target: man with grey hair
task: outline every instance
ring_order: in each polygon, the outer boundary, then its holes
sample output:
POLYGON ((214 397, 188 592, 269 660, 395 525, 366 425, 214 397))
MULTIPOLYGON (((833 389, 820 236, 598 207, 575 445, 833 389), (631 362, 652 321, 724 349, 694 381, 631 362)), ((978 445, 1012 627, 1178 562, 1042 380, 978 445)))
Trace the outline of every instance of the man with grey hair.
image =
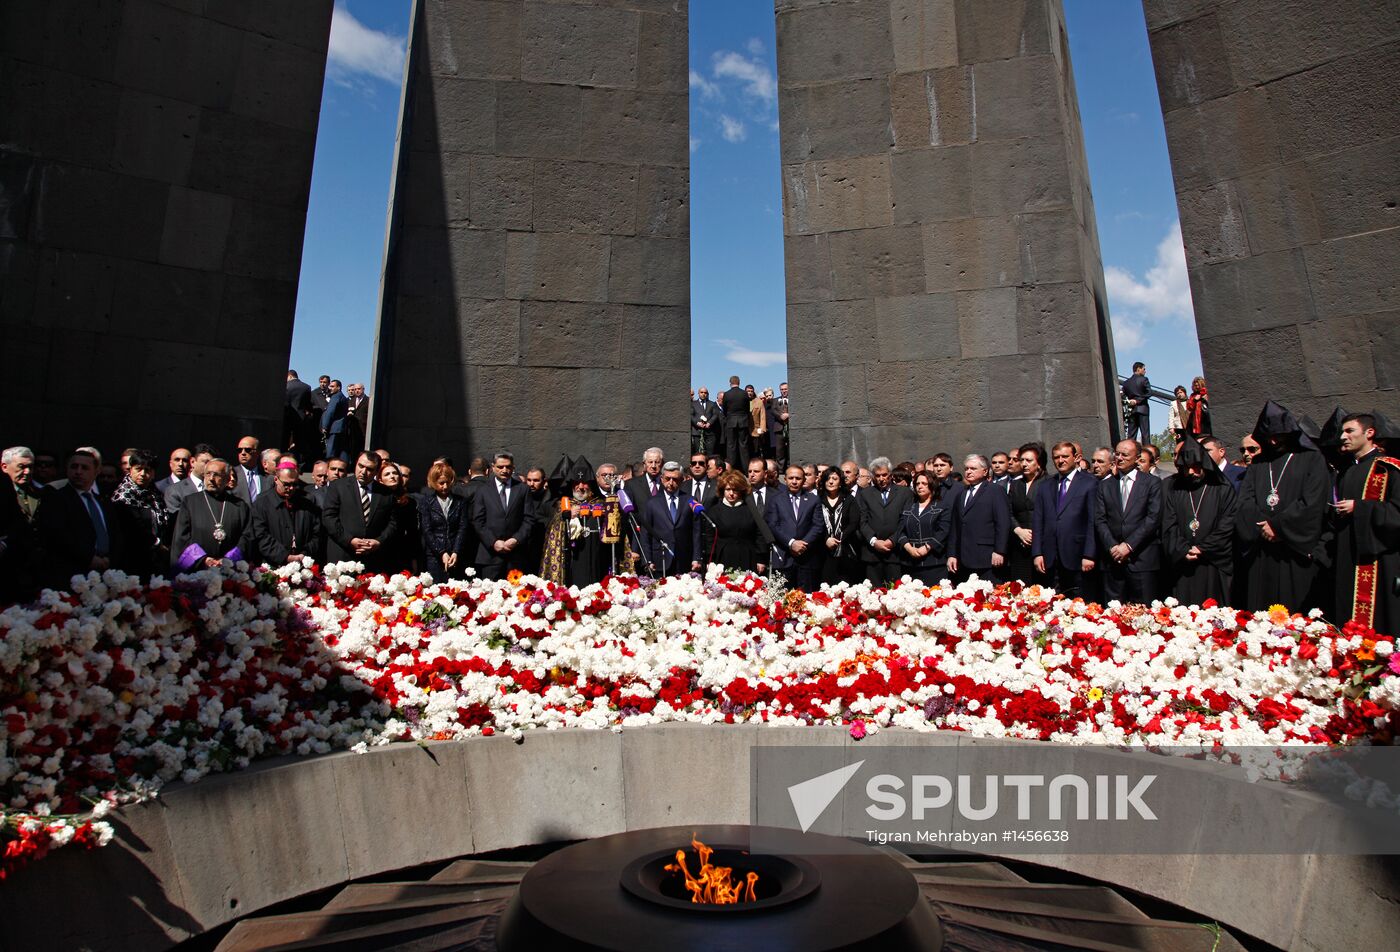
POLYGON ((1008 494, 987 483, 990 467, 987 457, 972 453, 964 459, 964 489, 952 501, 953 517, 949 543, 948 570, 955 583, 960 583, 974 574, 994 582, 1001 581, 1011 535, 1012 520, 1008 494))
POLYGON ((693 571, 699 571, 703 564, 699 516, 690 509, 692 498, 681 490, 682 467, 678 461, 668 461, 661 469, 661 490, 656 496, 644 497, 638 504, 638 521, 642 530, 646 571, 653 577, 684 574, 693 571))
POLYGON ((666 456, 660 447, 651 447, 646 450, 643 457, 643 468, 624 483, 625 490, 636 506, 639 514, 643 511, 646 500, 662 493, 662 467, 666 456))
POLYGON ((914 496, 907 486, 892 486, 892 462, 884 456, 871 460, 869 467, 872 484, 857 491, 856 502, 860 528, 859 534, 865 545, 861 547, 861 556, 868 580, 874 585, 888 585, 904 573, 894 539, 898 532, 904 511, 914 505, 914 496))
POLYGON ((32 525, 36 513, 42 498, 42 491, 33 484, 32 475, 35 457, 33 450, 25 446, 13 446, 5 449, 0 457, 0 468, 9 478, 14 488, 19 509, 27 524, 32 525))

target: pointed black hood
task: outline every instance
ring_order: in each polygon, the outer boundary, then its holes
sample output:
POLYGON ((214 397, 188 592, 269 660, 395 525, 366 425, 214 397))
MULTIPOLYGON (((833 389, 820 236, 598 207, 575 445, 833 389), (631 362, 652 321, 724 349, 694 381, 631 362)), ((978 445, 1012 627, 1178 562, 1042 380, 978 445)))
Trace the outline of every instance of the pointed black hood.
POLYGON ((1177 453, 1175 460, 1177 472, 1172 481, 1180 484, 1187 484, 1186 469, 1190 466, 1200 466, 1203 471, 1202 482, 1222 484, 1226 481, 1215 461, 1203 445, 1192 436, 1187 435, 1177 453))
POLYGON ((1316 450, 1316 446, 1306 433, 1303 424, 1288 409, 1270 399, 1263 408, 1252 433, 1253 438, 1259 443, 1263 451, 1263 455, 1267 457, 1283 451, 1306 450, 1316 450), (1279 452, 1271 449, 1273 439, 1277 439, 1281 447, 1279 452))

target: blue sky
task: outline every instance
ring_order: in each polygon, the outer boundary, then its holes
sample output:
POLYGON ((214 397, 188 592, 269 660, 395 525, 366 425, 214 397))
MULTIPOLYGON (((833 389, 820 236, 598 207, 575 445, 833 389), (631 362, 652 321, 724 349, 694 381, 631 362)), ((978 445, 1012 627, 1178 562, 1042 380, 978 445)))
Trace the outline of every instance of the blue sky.
MULTIPOLYGON (((757 0, 692 0, 690 18, 692 266, 692 380, 712 387, 735 372, 761 384, 777 384, 786 374, 781 204, 772 6, 757 0)), ((1201 371, 1163 126, 1140 3, 1119 0, 1064 0, 1120 367, 1143 358, 1155 383, 1167 388, 1201 371)), ((348 382, 369 380, 390 173, 409 0, 343 0, 337 5, 317 145, 291 362, 306 379, 325 371, 348 382)))

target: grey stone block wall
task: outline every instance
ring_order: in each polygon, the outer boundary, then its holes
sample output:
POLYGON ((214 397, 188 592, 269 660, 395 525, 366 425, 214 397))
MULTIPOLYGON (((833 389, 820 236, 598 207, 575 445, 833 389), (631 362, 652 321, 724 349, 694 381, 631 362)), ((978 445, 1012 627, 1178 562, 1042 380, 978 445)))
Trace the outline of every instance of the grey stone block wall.
POLYGON ((561 454, 586 454, 593 463, 634 461, 653 443, 674 455, 688 451, 689 279, 688 9, 685 0, 587 0, 578 3, 504 0, 419 0, 414 11, 409 87, 405 93, 382 291, 371 426, 375 440, 415 465, 445 453, 459 460, 508 448, 520 462, 552 467, 561 454))
POLYGON ((1143 0, 1174 175, 1204 368, 1212 397, 1213 428, 1232 441, 1249 430, 1269 397, 1321 421, 1339 404, 1354 412, 1400 413, 1400 94, 1400 5, 1390 0, 1349 0, 1337 3, 1273 0, 1143 0))
POLYGON ((0 445, 27 444, 61 453, 91 443, 115 455, 125 445, 148 446, 159 453, 204 439, 231 453, 236 437, 252 431, 270 445, 280 440, 283 396, 332 9, 332 0, 208 0, 197 4, 129 0, 7 0, 0 8, 0 333, 6 358, 0 380, 0 445))
POLYGON ((1109 435, 1112 349, 1095 220, 1061 5, 1057 0, 776 0, 782 169, 785 214, 788 358, 794 401, 793 453, 803 459, 924 458, 936 451, 1006 450, 1029 440, 1075 439, 1095 447, 1109 435))

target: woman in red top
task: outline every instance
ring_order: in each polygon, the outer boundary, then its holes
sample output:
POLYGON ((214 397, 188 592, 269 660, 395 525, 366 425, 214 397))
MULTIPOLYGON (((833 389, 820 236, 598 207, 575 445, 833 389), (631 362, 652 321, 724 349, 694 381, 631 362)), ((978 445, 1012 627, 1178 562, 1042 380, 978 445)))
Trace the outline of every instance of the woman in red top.
POLYGON ((1192 437, 1197 438, 1211 433, 1211 425, 1206 384, 1203 377, 1197 376, 1192 383, 1192 391, 1187 401, 1186 429, 1192 437))

